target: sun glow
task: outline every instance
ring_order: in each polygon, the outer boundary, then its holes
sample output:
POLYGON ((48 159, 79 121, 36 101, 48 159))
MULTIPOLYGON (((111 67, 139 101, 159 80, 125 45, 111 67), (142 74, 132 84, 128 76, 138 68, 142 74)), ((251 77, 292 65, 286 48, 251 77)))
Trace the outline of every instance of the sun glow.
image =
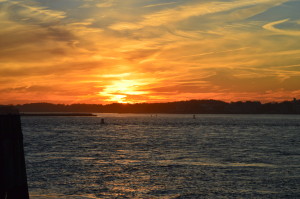
POLYGON ((141 95, 148 94, 149 92, 144 91, 140 90, 142 86, 146 84, 136 80, 116 80, 118 81, 113 81, 111 85, 106 86, 102 92, 99 92, 99 95, 108 97, 108 101, 112 102, 125 103, 130 103, 139 102, 142 100, 137 100, 135 99, 141 95))

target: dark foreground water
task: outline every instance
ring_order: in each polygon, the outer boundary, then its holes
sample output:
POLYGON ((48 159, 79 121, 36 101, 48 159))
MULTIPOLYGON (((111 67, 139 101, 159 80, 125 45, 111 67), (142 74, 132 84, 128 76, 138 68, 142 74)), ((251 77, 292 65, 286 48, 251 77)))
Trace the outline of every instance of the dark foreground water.
POLYGON ((95 198, 186 198, 300 198, 300 116, 294 115, 197 115, 195 120, 190 115, 154 115, 114 114, 108 114, 97 117, 22 117, 29 189, 32 199, 53 198, 82 199, 95 198), (105 118, 106 124, 100 124, 101 117, 105 118))

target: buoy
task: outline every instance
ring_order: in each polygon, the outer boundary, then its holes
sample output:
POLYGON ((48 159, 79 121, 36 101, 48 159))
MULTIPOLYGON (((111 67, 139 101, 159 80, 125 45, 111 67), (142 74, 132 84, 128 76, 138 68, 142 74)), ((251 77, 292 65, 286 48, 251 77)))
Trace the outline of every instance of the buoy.
POLYGON ((105 124, 103 117, 101 120, 101 124, 105 124))
POLYGON ((196 117, 197 116, 193 115, 193 119, 196 119, 196 117))

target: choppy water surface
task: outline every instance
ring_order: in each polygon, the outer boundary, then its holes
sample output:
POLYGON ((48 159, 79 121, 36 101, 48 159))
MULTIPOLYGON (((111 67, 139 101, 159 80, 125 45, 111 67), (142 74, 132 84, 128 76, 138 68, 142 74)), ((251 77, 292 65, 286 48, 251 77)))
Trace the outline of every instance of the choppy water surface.
POLYGON ((269 198, 300 198, 300 116, 294 115, 197 115, 195 120, 191 115, 152 115, 116 114, 105 114, 98 117, 23 117, 22 121, 26 158, 28 180, 31 198, 35 199, 44 198, 150 198, 269 198), (105 118, 106 124, 101 124, 101 118, 105 118))

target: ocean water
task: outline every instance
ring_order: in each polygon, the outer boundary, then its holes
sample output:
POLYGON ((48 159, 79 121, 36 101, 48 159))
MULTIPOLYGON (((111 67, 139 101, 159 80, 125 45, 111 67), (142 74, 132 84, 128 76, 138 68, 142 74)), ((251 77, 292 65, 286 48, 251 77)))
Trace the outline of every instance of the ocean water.
POLYGON ((32 199, 55 198, 77 199, 104 198, 161 198, 165 199, 174 198, 178 199, 195 198, 300 198, 300 115, 196 115, 195 120, 192 115, 108 114, 99 114, 98 117, 22 117, 22 123, 29 190, 32 199), (105 124, 101 124, 101 118, 105 118, 105 124))

